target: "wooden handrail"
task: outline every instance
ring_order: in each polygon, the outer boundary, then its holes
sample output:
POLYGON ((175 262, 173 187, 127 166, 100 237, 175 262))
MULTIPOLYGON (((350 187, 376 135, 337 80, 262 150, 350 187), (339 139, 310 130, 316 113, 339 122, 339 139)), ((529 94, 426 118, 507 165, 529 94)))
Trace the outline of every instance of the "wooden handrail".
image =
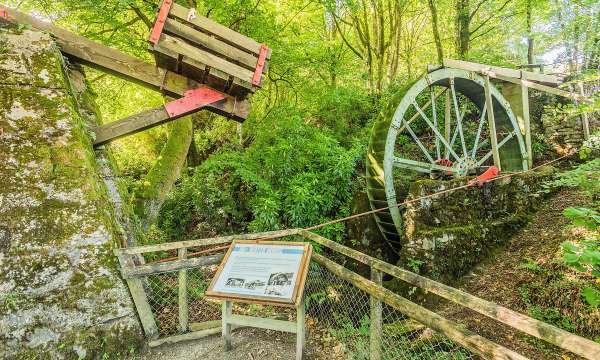
POLYGON ((311 232, 302 230, 301 235, 335 251, 416 286, 498 321, 510 326, 516 329, 584 357, 588 359, 600 359, 600 344, 543 322, 454 288, 392 265, 347 247, 311 232))
POLYGON ((329 270, 333 274, 351 283, 358 288, 379 299, 402 313, 443 334, 451 340, 461 345, 467 349, 481 356, 485 359, 525 360, 527 358, 517 353, 480 336, 466 329, 462 329, 458 323, 444 318, 437 314, 400 296, 389 290, 349 270, 327 258, 319 254, 313 253, 312 259, 329 270))
POLYGON ((258 233, 233 235, 218 237, 173 242, 158 244, 116 249, 117 253, 130 255, 147 253, 152 252, 173 250, 181 248, 186 248, 230 243, 234 240, 256 240, 271 239, 298 234, 301 229, 286 229, 288 230, 271 231, 258 233))

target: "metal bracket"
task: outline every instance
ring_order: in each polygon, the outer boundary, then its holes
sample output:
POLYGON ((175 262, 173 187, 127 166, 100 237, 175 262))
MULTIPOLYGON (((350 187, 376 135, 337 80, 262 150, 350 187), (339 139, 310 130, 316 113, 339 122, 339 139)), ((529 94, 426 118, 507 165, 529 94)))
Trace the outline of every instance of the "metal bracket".
POLYGON ((156 20, 152 29, 149 41, 151 43, 155 46, 158 41, 162 33, 163 29, 171 7, 173 3, 173 0, 164 0, 161 6, 156 20))
POLYGON ((252 81, 253 86, 258 86, 260 85, 262 72, 264 68, 266 61, 266 57, 268 53, 269 49, 265 44, 261 45, 261 46, 256 66, 252 81))
POLYGON ((209 87, 204 86, 196 89, 189 90, 184 93, 184 97, 170 102, 164 105, 165 108, 170 118, 182 116, 182 115, 193 111, 212 103, 225 99, 226 95, 209 87))
POLYGON ((485 172, 474 179, 470 181, 469 180, 468 186, 472 186, 476 185, 481 186, 488 181, 496 177, 499 173, 499 169, 495 166, 491 166, 485 172))

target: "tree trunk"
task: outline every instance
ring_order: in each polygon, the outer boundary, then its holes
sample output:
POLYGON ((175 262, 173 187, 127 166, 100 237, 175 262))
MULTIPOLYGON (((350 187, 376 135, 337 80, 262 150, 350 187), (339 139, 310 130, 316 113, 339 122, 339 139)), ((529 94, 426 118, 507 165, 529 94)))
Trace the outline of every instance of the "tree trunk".
POLYGON ((161 152, 159 157, 144 179, 142 184, 136 191, 134 195, 135 211, 141 221, 143 227, 146 231, 152 223, 156 220, 160 207, 175 182, 179 177, 183 166, 185 162, 193 135, 193 125, 191 115, 170 123, 171 130, 167 141, 161 152))
POLYGON ((431 14, 432 28, 437 54, 437 59, 439 64, 442 64, 444 56, 443 53, 443 49, 439 32, 438 23, 437 10, 434 3, 434 0, 428 0, 428 3, 431 14))
POLYGON ((527 12, 526 16, 527 38, 528 47, 527 56, 527 60, 528 64, 534 64, 534 40, 532 34, 532 22, 531 24, 532 16, 532 0, 527 0, 527 12))
POLYGON ((455 23, 456 41, 456 47, 457 55, 459 59, 467 59, 470 43, 470 12, 469 0, 456 0, 456 19, 455 23))

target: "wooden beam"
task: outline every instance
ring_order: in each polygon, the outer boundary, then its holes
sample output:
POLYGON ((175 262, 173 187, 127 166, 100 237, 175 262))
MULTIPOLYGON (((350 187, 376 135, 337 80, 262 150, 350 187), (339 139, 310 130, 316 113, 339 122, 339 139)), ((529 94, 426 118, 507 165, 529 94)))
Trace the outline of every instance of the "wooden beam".
POLYGON ((335 251, 404 281, 410 284, 421 288, 486 316, 528 334, 589 359, 600 359, 600 344, 573 334, 541 321, 537 320, 496 304, 406 270, 377 259, 347 247, 311 232, 302 230, 301 235, 335 251))
POLYGON ((491 150, 492 152, 494 165, 501 171, 501 167, 498 146, 497 134, 496 130, 495 119, 494 114, 493 101, 491 93, 491 84, 489 76, 485 76, 484 79, 485 83, 484 88, 485 98, 487 110, 488 128, 490 132, 491 150))
POLYGON ((527 158, 528 168, 531 169, 533 165, 532 141, 531 134, 530 114, 529 99, 529 93, 528 88, 525 84, 521 84, 522 111, 523 120, 524 124, 525 140, 527 154, 527 158))
POLYGON ((152 348, 167 344, 174 344, 179 342, 186 341, 196 340, 217 334, 222 331, 219 326, 218 328, 214 328, 187 333, 149 341, 148 345, 152 348))
MULTIPOLYGON (((370 296, 370 324, 369 328, 370 356, 370 360, 381 360, 384 358, 382 352, 382 302, 374 296, 370 296)), ((371 266, 370 273, 371 281, 380 286, 382 286, 382 273, 371 266)))
POLYGON ((125 268, 122 270, 122 274, 125 279, 129 279, 156 273, 181 270, 197 267, 219 264, 223 258, 225 254, 219 254, 215 255, 210 255, 197 258, 183 259, 174 261, 158 263, 154 263, 125 268))
POLYGON ((492 77, 504 81, 516 84, 521 84, 530 88, 570 99, 570 100, 584 102, 589 104, 593 104, 593 100, 585 96, 578 94, 562 90, 554 87, 548 86, 530 81, 521 79, 522 80, 517 79, 496 74, 492 72, 482 72, 492 77))
POLYGON ((149 245, 117 249, 116 252, 123 254, 127 254, 131 255, 152 252, 173 250, 186 247, 186 248, 212 245, 229 243, 235 240, 255 240, 272 239, 291 235, 295 235, 299 233, 301 229, 289 229, 284 230, 247 234, 242 234, 211 238, 171 242, 153 245, 149 245))
MULTIPOLYGON (((178 290, 178 306, 179 330, 182 334, 188 331, 189 314, 188 301, 188 276, 187 269, 183 269, 179 271, 178 278, 179 285, 178 290)), ((178 251, 178 260, 185 260, 187 257, 187 248, 179 248, 178 251)))
POLYGON ((108 124, 97 127, 92 130, 95 136, 92 145, 97 146, 105 144, 122 137, 133 134, 175 119, 170 117, 164 107, 160 107, 154 109, 148 110, 108 124))
POLYGON ((562 83, 561 79, 555 76, 537 73, 494 66, 452 59, 444 59, 443 62, 444 67, 460 69, 470 71, 479 72, 488 71, 502 76, 534 81, 554 85, 562 83))
MULTIPOLYGON (((247 51, 254 53, 258 56, 260 53, 261 44, 250 38, 243 35, 209 19, 200 15, 196 15, 196 17, 188 21, 188 17, 189 9, 175 3, 173 3, 170 14, 181 20, 188 22, 232 44, 232 45, 240 47, 247 51)), ((267 57, 268 59, 270 56, 270 51, 267 57)))
POLYGON ((175 37, 166 34, 162 34, 159 42, 161 47, 175 53, 184 55, 197 60, 204 64, 217 69, 225 73, 241 79, 248 82, 252 81, 253 73, 249 70, 210 53, 201 50, 175 37))
POLYGON ((385 303, 411 318, 441 333, 451 340, 486 359, 522 360, 526 360, 527 358, 517 353, 480 336, 469 330, 463 329, 461 325, 453 321, 446 319, 435 313, 402 297, 395 293, 366 279, 323 256, 316 253, 312 255, 315 261, 326 268, 332 273, 338 277, 349 282, 361 290, 380 299, 385 303))
MULTIPOLYGON (((154 318, 142 281, 140 278, 128 278, 130 279, 125 279, 142 325, 146 337, 150 339, 156 339, 159 334, 158 327, 154 318)), ((134 267, 134 263, 130 256, 119 254, 117 256, 122 272, 134 267)))
MULTIPOLYGON (((181 97, 187 89, 199 87, 200 83, 180 75, 155 66, 142 60, 63 29, 52 24, 4 6, 0 5, 0 10, 8 11, 10 22, 30 25, 38 30, 45 31, 53 35, 62 52, 78 62, 136 83, 157 91, 165 91, 169 96, 181 97)), ((207 107, 209 110, 237 121, 243 121, 247 118, 249 111, 249 105, 247 100, 237 100, 233 98, 229 98, 224 102, 207 107)))
POLYGON ((248 68, 253 70, 256 66, 258 58, 255 56, 228 44, 216 38, 196 30, 175 20, 168 18, 165 23, 165 32, 173 34, 185 39, 193 42, 196 44, 209 49, 214 52, 221 54, 239 63, 248 68))

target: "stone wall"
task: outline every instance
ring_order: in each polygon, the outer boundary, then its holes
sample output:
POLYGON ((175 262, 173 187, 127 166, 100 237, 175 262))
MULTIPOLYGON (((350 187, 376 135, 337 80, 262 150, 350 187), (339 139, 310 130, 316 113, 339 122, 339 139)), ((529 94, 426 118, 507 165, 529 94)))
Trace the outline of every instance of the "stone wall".
MULTIPOLYGON (((584 141, 583 121, 581 116, 569 116, 561 113, 555 108, 547 107, 540 118, 544 129, 544 133, 550 144, 560 153, 564 153, 580 148, 584 141)), ((591 135, 600 128, 600 114, 597 113, 587 114, 591 135)))
POLYGON ((117 223, 106 185, 98 175, 98 165, 86 130, 88 126, 68 78, 64 61, 54 42, 47 34, 28 30, 0 29, 0 143, 0 277, 0 358, 39 358, 76 358, 123 357, 125 353, 139 346, 141 338, 140 327, 126 287, 119 276, 112 249, 125 242, 122 229, 117 223))
MULTIPOLYGON (((546 167, 534 172, 505 178, 485 184, 481 187, 476 186, 439 195, 409 204, 404 212, 405 242, 400 255, 400 265, 442 280, 449 281, 456 279, 471 269, 474 265, 483 260, 496 248, 501 245, 523 225, 528 221, 528 215, 543 194, 540 183, 554 172, 552 168, 546 167)), ((446 181, 423 180, 412 183, 407 200, 462 185, 464 180, 446 181)))

